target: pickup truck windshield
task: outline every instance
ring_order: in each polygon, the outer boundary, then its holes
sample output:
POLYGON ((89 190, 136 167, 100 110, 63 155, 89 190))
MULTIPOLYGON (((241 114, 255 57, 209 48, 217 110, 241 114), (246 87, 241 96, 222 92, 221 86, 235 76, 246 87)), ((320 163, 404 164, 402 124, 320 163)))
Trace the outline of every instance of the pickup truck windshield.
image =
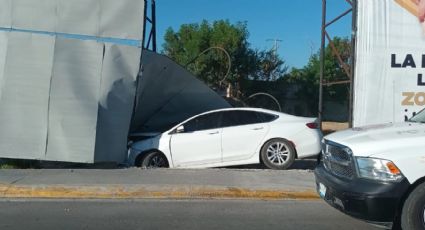
POLYGON ((416 122, 425 123, 425 109, 421 111, 416 115, 409 120, 411 122, 416 122))

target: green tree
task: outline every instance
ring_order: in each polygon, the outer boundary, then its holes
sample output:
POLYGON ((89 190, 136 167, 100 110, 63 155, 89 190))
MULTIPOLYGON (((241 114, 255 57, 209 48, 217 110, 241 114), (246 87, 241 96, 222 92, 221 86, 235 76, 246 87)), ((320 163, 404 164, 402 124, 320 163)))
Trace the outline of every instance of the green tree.
POLYGON ((274 81, 279 79, 287 72, 288 68, 285 64, 285 62, 278 56, 274 50, 266 50, 264 51, 257 51, 257 72, 254 74, 253 79, 256 80, 270 80, 274 81))
MULTIPOLYGON (((297 96, 301 99, 309 103, 309 106, 312 111, 316 111, 318 106, 319 96, 320 68, 320 51, 311 56, 307 65, 299 69, 293 68, 287 76, 285 80, 291 83, 299 85, 300 88, 297 92, 297 96)), ((332 47, 328 44, 325 49, 325 58, 324 81, 327 82, 331 82, 343 80, 347 80, 347 75, 342 66, 332 52, 332 47)), ((331 99, 341 103, 348 101, 349 85, 347 84, 342 84, 340 85, 335 85, 324 87, 324 99, 327 100, 331 99)), ((342 61, 348 66, 351 58, 351 41, 347 38, 336 37, 332 40, 335 47, 340 53, 342 61)))
POLYGON ((212 49, 208 52, 202 53, 206 50, 212 47, 220 47, 227 51, 231 60, 231 69, 226 81, 235 85, 240 86, 242 82, 250 79, 273 80, 280 78, 286 70, 285 62, 270 51, 261 51, 252 49, 248 41, 249 34, 246 23, 240 23, 232 24, 227 20, 221 20, 210 23, 204 20, 200 23, 182 25, 177 32, 170 28, 166 31, 163 47, 163 53, 185 67, 195 75, 211 86, 217 86, 223 79, 226 75, 228 68, 228 58, 224 52, 219 49, 212 49))

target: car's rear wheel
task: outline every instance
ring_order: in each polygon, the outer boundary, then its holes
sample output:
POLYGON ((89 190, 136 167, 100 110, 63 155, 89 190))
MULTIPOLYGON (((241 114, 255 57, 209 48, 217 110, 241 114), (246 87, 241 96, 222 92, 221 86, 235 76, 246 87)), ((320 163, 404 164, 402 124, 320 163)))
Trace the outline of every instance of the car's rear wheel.
POLYGON ((413 229, 418 230, 425 229, 425 183, 422 183, 414 189, 406 200, 403 206, 401 220, 402 229, 413 229))
POLYGON ((146 154, 141 163, 141 167, 144 168, 168 168, 169 166, 168 160, 167 159, 164 154, 158 151, 154 151, 146 154))
POLYGON ((268 168, 273 169, 277 169, 281 170, 289 168, 295 160, 295 150, 292 144, 288 141, 284 139, 272 139, 266 142, 261 150, 261 157, 262 161, 268 168))

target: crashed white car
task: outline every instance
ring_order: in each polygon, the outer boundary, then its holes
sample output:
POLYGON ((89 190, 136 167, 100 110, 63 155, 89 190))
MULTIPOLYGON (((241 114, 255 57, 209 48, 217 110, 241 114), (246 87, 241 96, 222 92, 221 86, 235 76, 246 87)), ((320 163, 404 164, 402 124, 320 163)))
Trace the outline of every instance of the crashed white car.
POLYGON ((270 169, 286 169, 293 163, 295 158, 304 158, 317 155, 320 151, 320 142, 322 135, 318 127, 316 118, 299 117, 264 109, 250 108, 231 108, 211 111, 197 115, 186 120, 165 132, 154 134, 137 134, 141 136, 148 136, 146 139, 130 144, 128 155, 129 164, 140 167, 200 168, 263 163, 270 169))

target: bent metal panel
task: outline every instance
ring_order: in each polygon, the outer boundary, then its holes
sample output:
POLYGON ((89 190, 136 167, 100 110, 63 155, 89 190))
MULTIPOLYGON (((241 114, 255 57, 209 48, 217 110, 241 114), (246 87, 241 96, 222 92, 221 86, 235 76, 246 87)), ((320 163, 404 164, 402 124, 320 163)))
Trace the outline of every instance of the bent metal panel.
POLYGON ((91 163, 97 161, 110 161, 123 162, 126 157, 127 136, 133 108, 137 75, 139 71, 143 24, 144 0, 48 0, 44 1, 22 0, 0 0, 0 157, 91 163))

